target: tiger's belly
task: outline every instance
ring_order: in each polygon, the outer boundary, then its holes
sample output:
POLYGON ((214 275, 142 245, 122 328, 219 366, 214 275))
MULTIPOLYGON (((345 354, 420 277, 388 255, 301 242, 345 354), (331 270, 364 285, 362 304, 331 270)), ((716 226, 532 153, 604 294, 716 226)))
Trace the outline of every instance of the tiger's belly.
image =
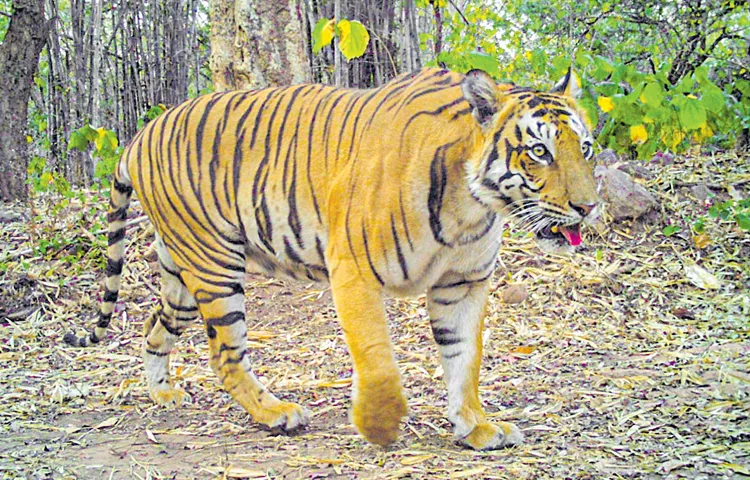
MULTIPOLYGON (((387 260, 389 256, 387 251, 380 263, 385 292, 398 297, 414 297, 424 293, 440 281, 453 281, 476 280, 492 272, 501 242, 503 230, 502 221, 477 240, 450 247, 442 246, 428 240, 410 255, 406 254, 412 274, 405 278, 401 269, 387 260)), ((328 282, 328 269, 324 258, 326 232, 321 230, 313 235, 315 248, 302 248, 291 242, 289 236, 284 234, 284 228, 280 228, 281 248, 274 248, 274 254, 270 253, 265 245, 256 242, 246 248, 248 270, 276 278, 322 282, 328 282)))
MULTIPOLYGON (((273 255, 256 245, 246 247, 247 270, 256 273, 261 273, 270 277, 297 280, 310 280, 325 283, 328 279, 328 270, 324 263, 318 263, 317 252, 315 258, 303 258, 304 253, 291 249, 273 255)), ((304 256, 310 257, 310 254, 304 256)))

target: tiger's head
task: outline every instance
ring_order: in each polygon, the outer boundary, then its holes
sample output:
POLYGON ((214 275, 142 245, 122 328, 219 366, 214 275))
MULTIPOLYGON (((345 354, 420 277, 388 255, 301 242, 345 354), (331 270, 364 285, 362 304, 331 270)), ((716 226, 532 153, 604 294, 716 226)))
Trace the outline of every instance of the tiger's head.
POLYGON ((576 75, 571 71, 549 92, 539 92, 510 85, 498 84, 484 72, 473 70, 466 75, 461 86, 464 96, 471 106, 473 115, 481 128, 480 155, 468 163, 469 184, 473 195, 479 202, 515 219, 536 233, 538 242, 543 250, 572 251, 581 243, 580 225, 584 222, 591 223, 598 215, 600 202, 593 174, 593 141, 585 114, 576 102, 580 89, 576 75))

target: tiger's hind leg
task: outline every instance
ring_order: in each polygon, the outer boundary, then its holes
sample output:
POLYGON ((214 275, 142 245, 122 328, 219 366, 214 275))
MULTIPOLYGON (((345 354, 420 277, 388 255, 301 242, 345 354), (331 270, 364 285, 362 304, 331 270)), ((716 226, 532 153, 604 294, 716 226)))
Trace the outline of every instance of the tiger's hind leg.
POLYGON ((197 305, 180 278, 177 269, 163 242, 157 235, 155 243, 161 270, 161 296, 160 301, 144 324, 143 356, 150 397, 156 403, 162 405, 179 405, 190 398, 185 391, 175 388, 169 374, 169 362, 170 352, 178 338, 189 324, 199 318, 197 305))
POLYGON ((184 271, 183 276, 190 291, 195 299, 206 326, 210 356, 210 365, 219 378, 224 387, 232 396, 252 417, 256 421, 270 428, 279 427, 288 431, 308 423, 309 415, 300 405, 279 400, 261 384, 252 371, 247 346, 247 328, 245 320, 244 292, 243 285, 245 277, 244 268, 239 272, 216 265, 212 265, 210 270, 214 278, 219 277, 221 281, 205 278, 203 273, 199 274, 184 271))

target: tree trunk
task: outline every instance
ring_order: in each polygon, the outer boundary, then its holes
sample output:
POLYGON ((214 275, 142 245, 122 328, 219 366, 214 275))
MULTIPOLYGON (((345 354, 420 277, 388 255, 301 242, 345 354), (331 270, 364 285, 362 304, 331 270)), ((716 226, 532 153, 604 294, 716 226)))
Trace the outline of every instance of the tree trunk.
POLYGON ((14 9, 5 38, 0 48, 0 123, 3 127, 0 133, 0 199, 7 201, 27 198, 27 191, 25 183, 28 159, 26 136, 28 100, 39 61, 39 56, 47 38, 47 26, 44 16, 44 0, 14 0, 14 9))
POLYGON ((303 28, 298 10, 298 0, 211 0, 212 35, 211 44, 212 50, 211 67, 215 90, 247 89, 294 84, 310 80, 311 75, 303 38, 303 28))

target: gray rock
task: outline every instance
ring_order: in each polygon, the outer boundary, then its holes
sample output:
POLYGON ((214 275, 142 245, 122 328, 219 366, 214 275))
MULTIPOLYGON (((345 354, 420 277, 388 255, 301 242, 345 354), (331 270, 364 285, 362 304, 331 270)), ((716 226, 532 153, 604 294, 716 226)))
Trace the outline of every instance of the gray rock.
POLYGON ((625 162, 617 166, 618 169, 625 172, 634 177, 646 180, 651 180, 656 176, 646 167, 642 161, 631 161, 629 162, 625 162))
POLYGON ((596 160, 597 164, 602 165, 611 165, 616 163, 620 161, 620 156, 611 149, 605 149, 596 156, 596 160))
POLYGON ((618 169, 604 166, 596 166, 594 175, 598 183, 598 190, 601 197, 607 204, 607 210, 615 220, 630 218, 634 219, 641 216, 652 208, 656 207, 658 203, 653 195, 641 185, 633 181, 630 175, 618 169))

